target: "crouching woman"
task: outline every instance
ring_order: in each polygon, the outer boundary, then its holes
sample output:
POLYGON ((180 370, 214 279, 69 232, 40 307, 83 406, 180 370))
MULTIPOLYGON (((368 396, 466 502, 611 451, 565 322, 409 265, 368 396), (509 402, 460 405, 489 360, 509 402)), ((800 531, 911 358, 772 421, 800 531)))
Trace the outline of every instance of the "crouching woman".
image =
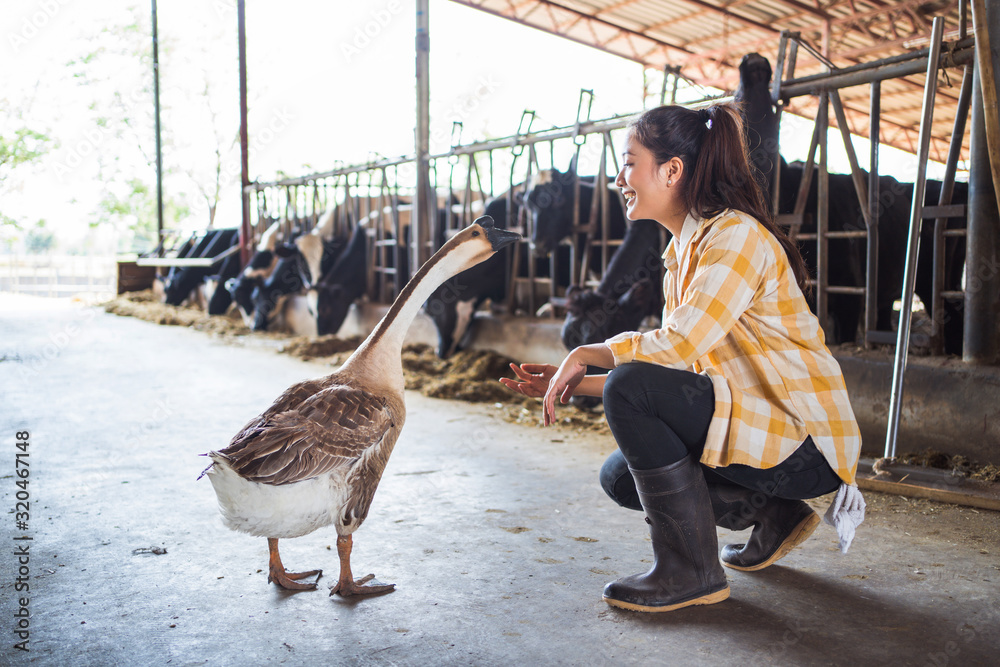
POLYGON ((554 423, 556 398, 565 404, 572 395, 602 396, 608 422, 619 447, 601 469, 601 484, 621 506, 644 511, 650 529, 655 560, 651 570, 606 584, 604 599, 614 606, 651 613, 722 601, 730 595, 722 564, 745 571, 768 567, 806 539, 821 520, 803 500, 838 491, 827 517, 837 528, 845 551, 864 512, 864 503, 854 481, 862 441, 840 368, 825 344, 822 331, 805 298, 807 271, 797 248, 776 224, 750 169, 739 112, 729 104, 698 111, 670 105, 647 111, 630 126, 616 184, 625 196, 628 219, 656 219, 674 235, 665 252, 664 310, 661 328, 646 333, 624 332, 602 343, 575 348, 558 367, 541 364, 512 365, 519 379, 502 380, 508 388, 543 399, 544 424, 554 423), (727 545, 719 556, 716 526, 737 530, 754 527, 746 544, 727 545), (608 375, 586 375, 587 365, 612 369, 608 375))

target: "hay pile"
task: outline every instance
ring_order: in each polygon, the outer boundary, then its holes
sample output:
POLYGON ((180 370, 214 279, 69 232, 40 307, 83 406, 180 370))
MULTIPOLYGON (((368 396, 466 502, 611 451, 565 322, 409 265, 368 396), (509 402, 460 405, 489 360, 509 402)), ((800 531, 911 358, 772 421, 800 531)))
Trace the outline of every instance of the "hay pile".
MULTIPOLYGON (((509 366, 513 360, 497 353, 485 350, 462 350, 446 360, 439 359, 428 345, 407 345, 403 352, 403 363, 408 389, 417 390, 430 397, 485 403, 492 403, 507 421, 532 426, 542 426, 541 401, 516 394, 499 383, 499 377, 515 377, 509 366)), ((591 412, 580 410, 570 405, 556 407, 559 424, 569 429, 610 433, 602 409, 591 412)))
POLYGON ((968 478, 988 482, 1000 482, 1000 466, 993 464, 982 464, 972 461, 961 455, 952 455, 928 449, 917 453, 909 452, 898 456, 897 460, 904 464, 948 470, 968 478))
POLYGON ((163 325, 183 326, 221 335, 234 336, 244 336, 250 333, 250 329, 237 317, 219 316, 209 316, 205 311, 195 307, 176 307, 161 302, 150 288, 142 291, 125 293, 101 305, 106 312, 122 316, 128 316, 163 325))
POLYGON ((348 355, 343 354, 352 352, 364 341, 360 336, 356 336, 343 339, 339 338, 335 335, 325 335, 313 338, 304 336, 295 338, 279 349, 280 352, 301 358, 307 361, 319 358, 334 357, 346 359, 348 355))

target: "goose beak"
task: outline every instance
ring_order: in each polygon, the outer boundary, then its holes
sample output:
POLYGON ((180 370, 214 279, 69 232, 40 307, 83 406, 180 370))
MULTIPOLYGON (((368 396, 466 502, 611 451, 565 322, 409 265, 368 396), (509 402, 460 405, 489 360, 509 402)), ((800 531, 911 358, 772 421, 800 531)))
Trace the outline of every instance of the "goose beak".
POLYGON ((484 216, 474 221, 486 230, 487 238, 491 243, 494 252, 498 251, 504 247, 516 241, 521 239, 521 235, 517 233, 501 229, 495 227, 492 217, 488 216, 484 216))

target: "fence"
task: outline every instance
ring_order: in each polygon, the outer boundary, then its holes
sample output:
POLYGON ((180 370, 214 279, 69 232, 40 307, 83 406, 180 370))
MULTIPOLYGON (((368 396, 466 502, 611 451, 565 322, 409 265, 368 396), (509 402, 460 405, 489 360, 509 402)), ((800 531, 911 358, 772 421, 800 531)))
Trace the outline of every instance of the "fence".
POLYGON ((81 295, 112 298, 116 291, 116 259, 112 256, 27 255, 0 256, 0 292, 9 292, 48 297, 69 297, 81 295))
POLYGON ((453 124, 451 151, 430 157, 430 186, 437 195, 428 230, 422 230, 412 245, 408 236, 416 195, 416 163, 412 156, 336 168, 331 171, 252 185, 247 190, 255 209, 252 219, 253 239, 277 220, 286 232, 305 232, 312 228, 326 209, 335 208, 335 234, 348 235, 353 221, 369 224, 368 298, 385 303, 392 299, 406 281, 407 272, 454 233, 481 215, 488 200, 506 198, 506 217, 495 221, 502 227, 521 233, 524 238, 515 249, 509 266, 506 311, 534 313, 545 301, 558 304, 566 287, 597 282, 622 236, 609 233, 611 198, 622 196, 610 186, 616 172, 625 129, 633 115, 591 121, 592 91, 583 90, 574 125, 535 131, 535 113, 524 111, 515 134, 498 140, 461 144, 462 123, 453 124), (570 165, 576 166, 566 199, 573 200, 571 233, 558 247, 541 256, 535 252, 533 219, 521 202, 527 186, 541 171, 554 169, 566 172, 570 165), (586 210, 580 210, 581 173, 594 174, 592 205, 586 210))

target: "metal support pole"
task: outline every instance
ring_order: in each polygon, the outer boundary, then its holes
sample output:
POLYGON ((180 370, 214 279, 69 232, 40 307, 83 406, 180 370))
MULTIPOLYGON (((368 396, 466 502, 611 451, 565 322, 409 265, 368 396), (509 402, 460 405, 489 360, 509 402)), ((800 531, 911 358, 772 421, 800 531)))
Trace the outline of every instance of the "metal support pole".
POLYGON ((163 256, 164 207, 163 202, 163 180, 160 102, 159 79, 158 38, 157 0, 152 0, 152 41, 153 63, 154 94, 155 133, 157 200, 157 244, 159 256, 163 256))
POLYGON ((250 196, 247 190, 250 184, 248 160, 249 151, 248 144, 247 68, 246 41, 245 0, 238 0, 237 6, 238 14, 239 81, 240 95, 240 135, 241 157, 241 189, 242 211, 241 234, 241 264, 245 265, 249 262, 253 240, 250 219, 250 196))
MULTIPOLYGON (((993 179, 991 174, 988 135, 989 113, 981 78, 985 68, 976 66, 972 83, 969 193, 963 360, 970 363, 989 364, 997 358, 996 321, 997 298, 1000 291, 1000 253, 998 249, 998 226, 1000 222, 993 179)), ((987 24, 991 32, 1000 35, 1000 8, 989 2, 986 8, 987 24)), ((1000 68, 997 62, 996 47, 991 47, 995 75, 1000 68)), ((997 114, 994 106, 991 114, 997 114)))
POLYGON ((866 271, 867 275, 865 305, 865 346, 869 348, 868 333, 877 329, 878 261, 879 238, 878 231, 880 212, 879 202, 880 192, 879 161, 881 101, 881 81, 875 81, 871 84, 869 137, 870 143, 870 160, 867 211, 868 235, 866 253, 866 271))
POLYGON ((412 260, 410 266, 411 274, 415 273, 429 256, 431 206, 436 203, 431 196, 429 165, 429 0, 416 0, 416 83, 417 93, 415 138, 416 168, 417 166, 416 198, 417 210, 411 228, 412 260))
POLYGON ((928 159, 938 72, 942 43, 943 19, 937 16, 933 22, 923 101, 918 147, 918 169, 914 185, 907 251, 904 270, 904 281, 897 336, 896 351, 890 399, 890 407, 884 457, 890 458, 895 456, 901 408, 903 381, 907 359, 916 273, 926 180, 926 168, 928 159))
POLYGON ((818 206, 817 215, 817 272, 816 313, 822 326, 826 326, 828 319, 828 255, 829 207, 828 142, 829 116, 829 100, 827 91, 823 91, 820 95, 816 124, 818 136, 819 159, 817 193, 818 206))
MULTIPOLYGON (((962 147, 968 116, 972 86, 974 82, 973 65, 966 65, 956 110, 955 118, 945 171, 938 202, 939 206, 950 205, 952 201, 957 165, 961 155, 962 147)), ((933 273, 931 335, 932 354, 939 355, 944 353, 943 324, 944 313, 945 251, 947 218, 939 217, 934 220, 933 273)))

